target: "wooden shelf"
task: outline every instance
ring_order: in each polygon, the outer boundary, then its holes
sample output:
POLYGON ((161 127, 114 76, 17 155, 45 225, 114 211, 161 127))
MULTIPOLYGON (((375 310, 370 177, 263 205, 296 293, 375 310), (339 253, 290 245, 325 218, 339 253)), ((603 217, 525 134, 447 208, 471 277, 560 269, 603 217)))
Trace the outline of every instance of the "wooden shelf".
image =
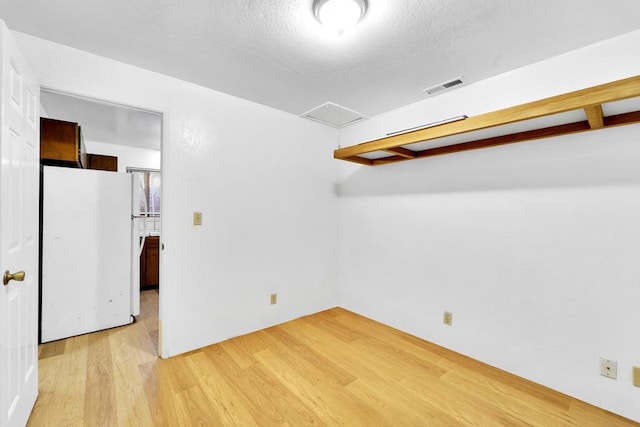
POLYGON ((508 108, 467 118, 462 120, 395 135, 335 150, 334 158, 372 166, 440 155, 538 139, 636 123, 640 123, 640 110, 607 116, 604 115, 602 105, 632 98, 640 97, 640 76, 628 78, 508 108), (469 140, 449 145, 422 149, 411 149, 410 145, 447 137, 477 131, 569 112, 575 110, 583 110, 587 120, 568 123, 487 138, 475 139, 470 133, 469 140), (367 158, 370 153, 376 153, 376 158, 367 158), (386 154, 379 158, 381 152, 386 154))

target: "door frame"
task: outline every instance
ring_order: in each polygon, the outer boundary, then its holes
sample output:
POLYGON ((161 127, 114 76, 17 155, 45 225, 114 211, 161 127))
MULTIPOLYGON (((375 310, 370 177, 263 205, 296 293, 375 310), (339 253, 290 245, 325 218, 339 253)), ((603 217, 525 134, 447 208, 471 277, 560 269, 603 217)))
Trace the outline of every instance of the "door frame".
MULTIPOLYGON (((166 162, 165 158, 166 144, 170 131, 169 122, 170 110, 163 107, 156 107, 148 105, 137 105, 126 102, 108 98, 100 97, 89 94, 70 91, 60 88, 44 84, 40 85, 40 92, 46 92, 59 94, 78 98, 93 102, 101 103, 149 112, 160 115, 161 119, 160 152, 160 169, 162 180, 160 208, 161 212, 165 212, 166 200, 165 193, 166 183, 165 172, 166 162)), ((163 339, 163 324, 169 324, 167 312, 166 296, 168 292, 159 292, 158 325, 158 350, 160 358, 168 358, 170 353, 166 343, 163 339)), ((167 287, 163 279, 164 275, 164 221, 161 221, 160 226, 159 276, 159 289, 167 287)))

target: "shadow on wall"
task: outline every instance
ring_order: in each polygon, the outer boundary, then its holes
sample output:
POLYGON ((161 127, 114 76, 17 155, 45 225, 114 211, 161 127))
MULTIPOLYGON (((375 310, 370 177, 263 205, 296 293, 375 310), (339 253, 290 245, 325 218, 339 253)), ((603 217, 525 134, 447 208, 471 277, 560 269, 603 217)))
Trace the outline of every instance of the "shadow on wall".
POLYGON ((584 133, 446 155, 374 167, 361 166, 336 185, 336 194, 341 197, 349 197, 464 192, 523 189, 605 186, 640 184, 640 124, 622 127, 584 133))

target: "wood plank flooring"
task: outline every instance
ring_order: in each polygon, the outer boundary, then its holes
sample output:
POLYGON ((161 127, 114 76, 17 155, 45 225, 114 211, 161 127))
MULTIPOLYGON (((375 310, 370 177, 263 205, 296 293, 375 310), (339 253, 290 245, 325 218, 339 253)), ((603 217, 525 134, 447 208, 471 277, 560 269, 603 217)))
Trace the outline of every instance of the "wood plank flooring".
POLYGON ((157 291, 142 292, 142 316, 132 325, 40 345, 40 394, 28 426, 302 426, 309 425, 392 426, 629 426, 638 424, 344 310, 336 308, 165 360, 157 358, 157 291))

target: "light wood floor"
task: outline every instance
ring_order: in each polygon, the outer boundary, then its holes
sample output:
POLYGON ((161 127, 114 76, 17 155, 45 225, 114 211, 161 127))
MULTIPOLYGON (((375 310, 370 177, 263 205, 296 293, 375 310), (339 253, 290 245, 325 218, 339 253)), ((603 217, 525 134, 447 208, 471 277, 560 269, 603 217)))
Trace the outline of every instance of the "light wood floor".
POLYGON ((615 426, 638 425, 630 421, 349 312, 336 308, 166 360, 157 358, 157 291, 145 291, 142 298, 144 314, 132 325, 42 345, 40 349, 40 395, 30 421, 29 426, 214 426, 329 425, 366 426, 500 426, 615 426))

